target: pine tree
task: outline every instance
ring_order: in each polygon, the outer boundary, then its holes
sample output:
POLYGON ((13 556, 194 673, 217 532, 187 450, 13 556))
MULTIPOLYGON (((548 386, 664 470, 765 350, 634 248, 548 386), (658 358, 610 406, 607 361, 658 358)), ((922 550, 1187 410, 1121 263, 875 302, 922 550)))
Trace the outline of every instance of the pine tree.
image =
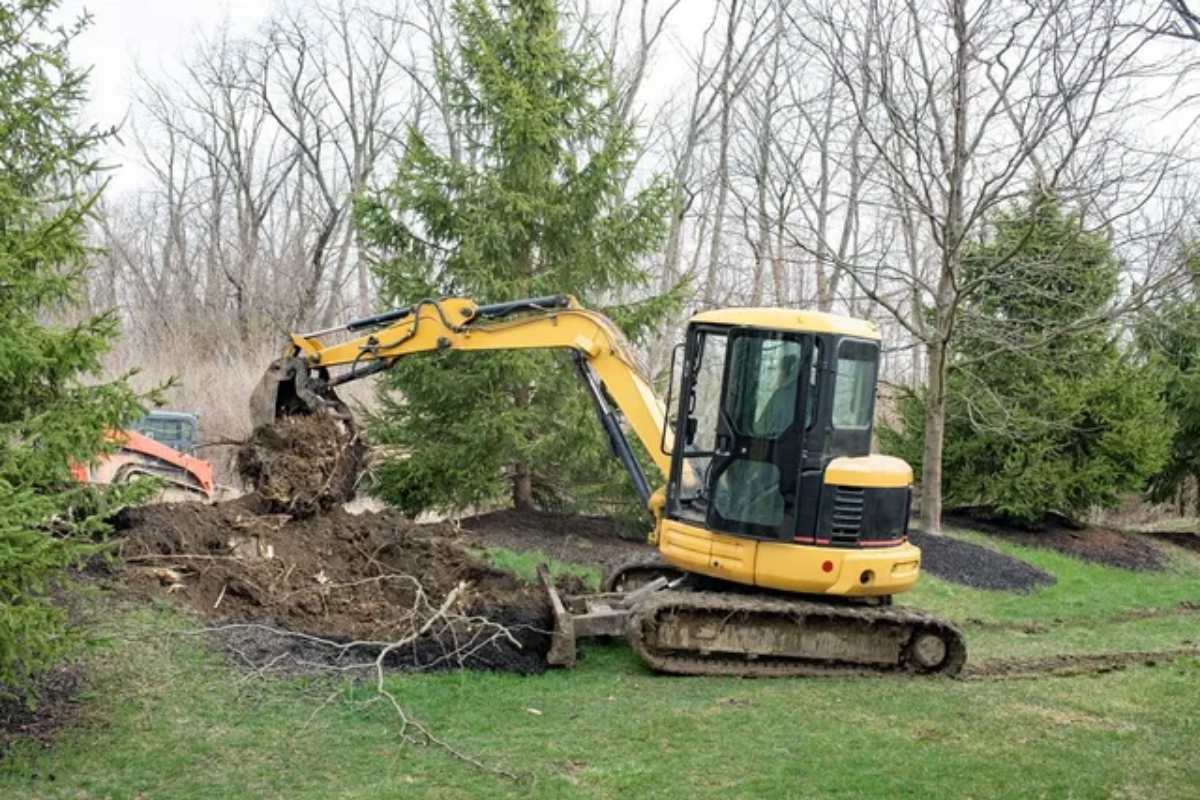
POLYGON ((1165 365, 1167 376, 1162 398, 1174 425, 1170 453, 1162 469, 1152 477, 1146 494, 1154 502, 1176 501, 1181 514, 1187 509, 1187 497, 1191 493, 1193 509, 1200 514, 1200 246, 1191 243, 1180 255, 1191 273, 1191 281, 1177 289, 1154 308, 1148 309, 1137 329, 1138 348, 1148 357, 1160 359, 1165 365))
POLYGON ((86 22, 64 29, 51 24, 58 0, 0 0, 0 321, 0 683, 16 691, 60 654, 69 641, 63 615, 46 597, 61 569, 89 551, 90 536, 101 527, 94 514, 105 504, 71 480, 70 463, 87 463, 106 448, 105 432, 133 420, 139 412, 140 399, 123 381, 99 383, 100 359, 115 339, 117 320, 108 314, 73 325, 47 324, 73 308, 84 285, 90 252, 86 244, 87 217, 97 196, 82 188, 95 180, 98 166, 92 152, 106 134, 93 128, 79 130, 74 123, 85 99, 86 73, 70 66, 67 47, 86 22))
MULTIPOLYGON (((1115 505, 1123 492, 1139 491, 1163 462, 1172 431, 1159 396, 1165 375, 1157 363, 1136 360, 1120 346, 1116 330, 1101 320, 1118 292, 1120 265, 1105 234, 1085 231, 1080 216, 1065 212, 1056 198, 1035 191, 1024 204, 996 220, 990 239, 974 245, 964 261, 964 280, 978 283, 972 302, 961 314, 962 329, 949 383, 943 489, 948 508, 968 509, 1034 527, 1053 511, 1078 518, 1094 507, 1115 505)), ((882 432, 886 447, 905 458, 920 460, 923 413, 919 396, 901 400, 902 429, 882 432)))
MULTIPOLYGON (((576 52, 566 46, 554 0, 516 0, 504 3, 462 0, 453 5, 456 51, 440 59, 440 79, 450 88, 451 116, 462 146, 438 149, 428 137, 414 129, 393 184, 360 203, 357 216, 365 247, 374 254, 373 267, 388 305, 405 305, 427 297, 463 295, 482 303, 565 293, 576 295, 585 305, 627 297, 649 282, 642 260, 657 250, 664 236, 668 194, 662 180, 626 197, 637 145, 633 127, 615 116, 615 96, 603 73, 600 55, 587 44, 576 52)), ((594 495, 611 496, 614 472, 590 407, 562 354, 522 352, 454 354, 403 360, 382 381, 382 411, 372 420, 371 433, 378 442, 403 448, 407 457, 386 460, 378 472, 380 496, 410 512, 491 502, 508 494, 517 508, 578 506, 594 495)), ((678 303, 674 294, 607 309, 628 334, 636 337, 678 303)))

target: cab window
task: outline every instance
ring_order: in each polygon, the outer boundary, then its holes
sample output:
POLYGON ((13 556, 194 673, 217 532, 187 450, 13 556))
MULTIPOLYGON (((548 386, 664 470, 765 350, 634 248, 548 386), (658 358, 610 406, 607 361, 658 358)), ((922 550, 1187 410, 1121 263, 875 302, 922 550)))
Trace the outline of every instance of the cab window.
POLYGON ((801 343, 795 340, 770 339, 753 336, 742 336, 734 339, 731 356, 729 399, 730 416, 735 428, 743 434, 756 438, 776 438, 791 426, 795 416, 802 354, 801 343))
POLYGON ((835 428, 843 430, 866 430, 872 425, 879 353, 878 346, 871 342, 847 339, 842 341, 838 347, 833 406, 832 422, 835 428))

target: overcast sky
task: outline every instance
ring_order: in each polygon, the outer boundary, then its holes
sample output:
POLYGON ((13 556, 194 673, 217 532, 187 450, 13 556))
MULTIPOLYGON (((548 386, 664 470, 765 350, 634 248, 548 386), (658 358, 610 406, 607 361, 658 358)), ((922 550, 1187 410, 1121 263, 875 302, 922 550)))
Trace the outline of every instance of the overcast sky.
POLYGON ((186 47, 198 30, 210 29, 227 16, 234 28, 250 28, 266 15, 273 0, 63 0, 61 9, 65 18, 76 18, 86 10, 94 17, 93 25, 76 42, 72 54, 76 65, 93 65, 89 118, 111 124, 120 121, 130 106, 133 64, 137 61, 149 68, 161 63, 171 63, 178 52, 186 47))

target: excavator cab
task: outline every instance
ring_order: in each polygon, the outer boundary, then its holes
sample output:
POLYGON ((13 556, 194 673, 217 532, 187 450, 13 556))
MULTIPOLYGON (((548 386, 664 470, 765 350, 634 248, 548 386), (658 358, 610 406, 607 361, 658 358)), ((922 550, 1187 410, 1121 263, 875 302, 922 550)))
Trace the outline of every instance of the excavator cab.
POLYGON ((771 541, 856 543, 865 532, 870 542, 897 541, 903 536, 908 487, 874 496, 872 506, 888 506, 868 520, 846 508, 822 525, 818 517, 826 469, 834 458, 869 456, 879 356, 878 341, 831 333, 697 323, 689 330, 682 372, 683 379, 675 421, 682 421, 678 452, 669 485, 668 515, 676 519, 701 523, 716 532, 771 541), (681 478, 685 469, 703 478, 685 485, 681 478))
POLYGON ((857 585, 846 585, 844 594, 885 596, 905 590, 916 579, 920 553, 906 543, 913 472, 902 460, 870 454, 880 350, 879 332, 871 323, 832 315, 779 309, 736 309, 703 313, 693 319, 675 359, 681 362, 671 389, 672 463, 659 539, 667 560, 680 567, 741 583, 808 593, 828 594, 850 562, 863 566, 863 550, 885 556, 857 571, 857 585), (831 555, 806 554, 807 561, 834 566, 811 579, 784 578, 782 586, 769 562, 776 556, 794 559, 797 545, 832 550, 831 555))

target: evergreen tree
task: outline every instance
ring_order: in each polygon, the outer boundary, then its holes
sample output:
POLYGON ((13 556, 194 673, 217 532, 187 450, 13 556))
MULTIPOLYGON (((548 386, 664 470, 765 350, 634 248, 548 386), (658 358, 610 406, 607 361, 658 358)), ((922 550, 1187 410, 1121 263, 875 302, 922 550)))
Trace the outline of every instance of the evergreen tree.
POLYGON ((100 359, 116 336, 116 318, 106 314, 69 327, 45 323, 74 307, 84 284, 89 252, 85 242, 87 217, 96 197, 81 189, 98 170, 92 151, 105 134, 95 129, 78 130, 74 122, 85 98, 86 74, 70 66, 67 47, 84 23, 65 30, 50 24, 58 0, 0 0, 0 333, 0 683, 15 691, 52 661, 69 642, 62 612, 47 600, 47 591, 63 567, 83 556, 100 523, 83 509, 101 510, 103 503, 72 481, 69 464, 90 462, 104 448, 105 431, 129 422, 139 414, 139 398, 123 382, 99 383, 100 359))
MULTIPOLYGON (((427 297, 463 295, 482 303, 565 293, 574 294, 586 305, 624 297, 649 283, 641 261, 658 248, 664 235, 668 195, 662 180, 626 197, 637 144, 632 127, 615 116, 615 96, 601 68, 601 56, 587 44, 573 52, 565 43, 554 0, 460 0, 452 5, 456 51, 439 60, 440 79, 450 88, 450 115, 459 144, 439 150, 420 130, 413 131, 393 184, 359 203, 357 216, 364 246, 374 254, 373 267, 388 305, 408 304, 427 297)), ((409 512, 491 502, 508 494, 517 508, 577 506, 595 495, 612 496, 615 479, 628 483, 612 465, 587 400, 563 354, 520 352, 452 354, 403 360, 382 379, 382 409, 370 426, 374 440, 406 450, 406 457, 385 460, 378 472, 378 495, 409 512)), ((678 302, 672 294, 607 310, 629 335, 637 337, 678 302)))
MULTIPOLYGON (((978 283, 971 305, 963 310, 961 333, 949 384, 944 489, 947 506, 999 516, 1019 524, 1036 525, 1053 511, 1078 518, 1092 507, 1116 505, 1122 492, 1140 491, 1165 458, 1172 430, 1159 397, 1165 376, 1157 363, 1139 363, 1120 348, 1114 327, 1099 322, 1118 291, 1120 266, 1105 235, 1084 231, 1080 216, 1066 213, 1054 197, 1034 193, 1027 203, 997 219, 990 239, 973 247, 964 262, 964 281, 978 283)), ((923 413, 919 396, 901 400, 902 429, 881 432, 888 449, 920 463, 923 413)))
POLYGON ((1146 496, 1154 502, 1176 501, 1181 513, 1185 512, 1187 496, 1191 494, 1196 512, 1200 514, 1200 246, 1192 245, 1184 249, 1182 257, 1190 269, 1192 280, 1146 314, 1137 331, 1137 341, 1140 349, 1147 357, 1160 359, 1166 366, 1167 378, 1162 397, 1174 425, 1170 453, 1163 467, 1150 481, 1146 496))

